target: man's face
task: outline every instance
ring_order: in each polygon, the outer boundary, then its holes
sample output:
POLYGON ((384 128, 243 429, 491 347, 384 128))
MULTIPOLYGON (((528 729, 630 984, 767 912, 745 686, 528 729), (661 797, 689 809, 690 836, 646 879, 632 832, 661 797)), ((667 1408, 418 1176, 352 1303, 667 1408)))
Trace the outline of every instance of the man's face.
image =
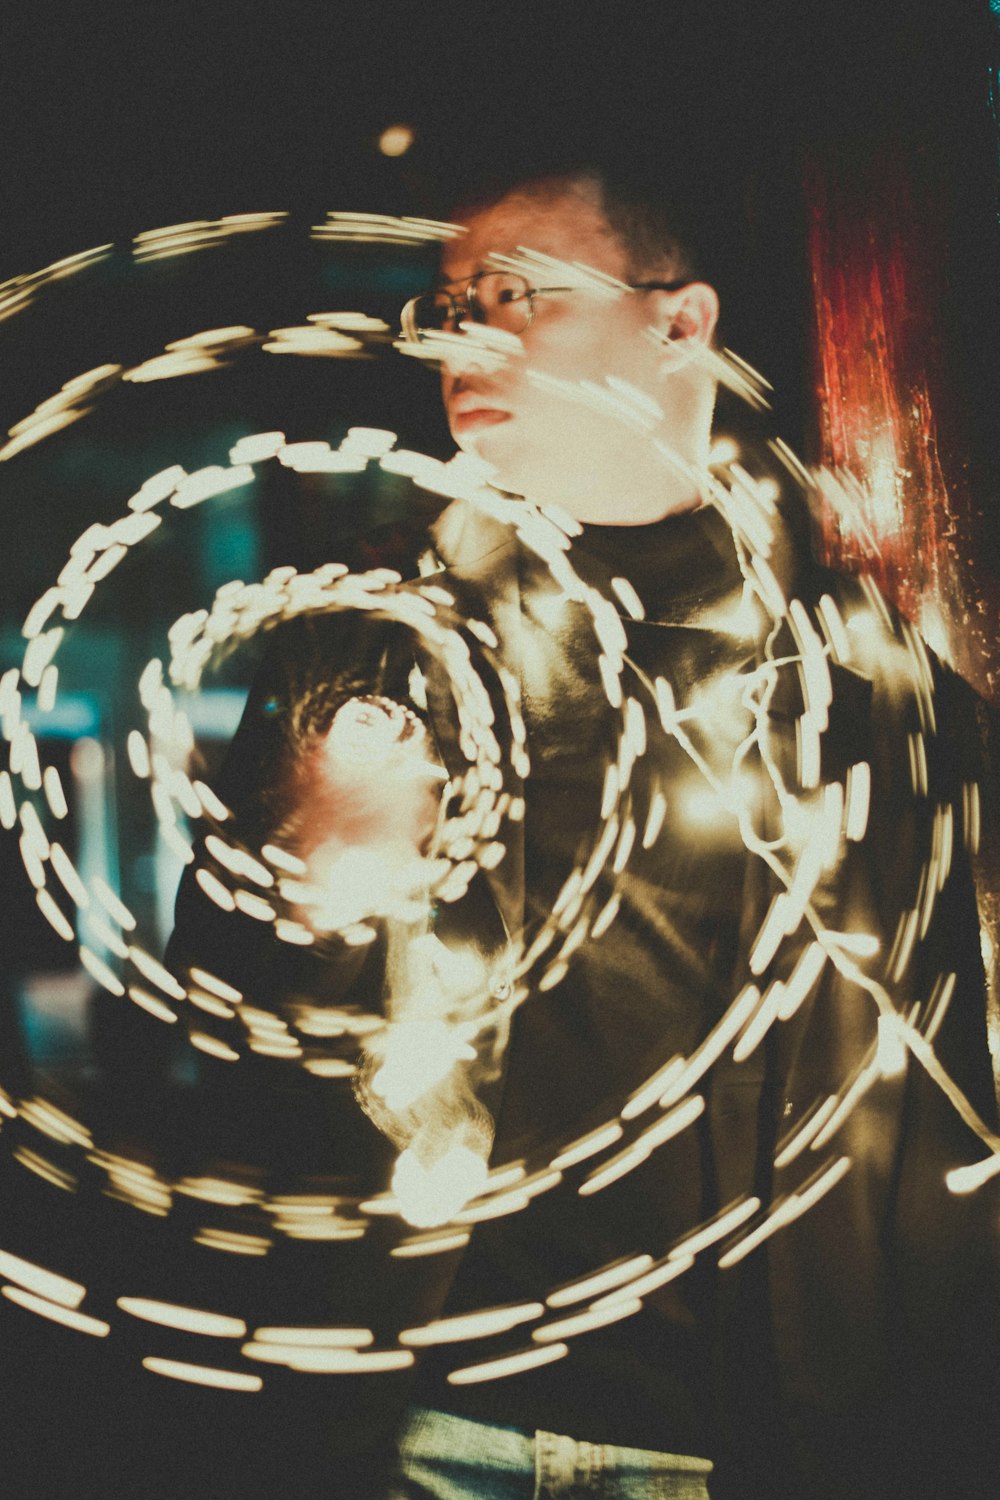
MULTIPOLYGON (((650 324, 650 294, 629 291, 612 300, 581 290, 535 297, 532 320, 519 336, 524 355, 514 354, 499 371, 444 365, 442 387, 449 424, 458 447, 494 464, 497 486, 542 502, 557 502, 580 520, 612 522, 631 519, 638 500, 642 519, 651 519, 673 507, 662 499, 671 478, 659 461, 653 461, 649 438, 632 427, 532 381, 531 373, 555 377, 576 387, 585 380, 606 389, 606 377, 614 376, 652 397, 665 412, 658 434, 669 442, 684 413, 671 413, 671 383, 663 377, 662 354, 644 332, 650 324)), ((515 193, 465 220, 467 232, 447 245, 441 271, 443 282, 463 285, 477 272, 493 269, 490 256, 527 249, 586 266, 627 283, 630 279, 625 251, 600 210, 581 196, 569 193, 537 200, 515 193)), ((540 271, 529 278, 533 286, 562 284, 558 272, 540 271)))

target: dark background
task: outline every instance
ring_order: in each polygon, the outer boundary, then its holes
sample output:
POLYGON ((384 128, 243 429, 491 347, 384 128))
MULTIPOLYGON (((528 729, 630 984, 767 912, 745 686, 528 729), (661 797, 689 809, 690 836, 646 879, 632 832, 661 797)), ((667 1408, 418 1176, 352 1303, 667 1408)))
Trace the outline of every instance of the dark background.
MULTIPOLYGON (((442 216, 471 181, 518 163, 532 169, 566 148, 637 163, 694 202, 716 255, 715 272, 728 307, 728 342, 774 381, 776 427, 797 450, 820 454, 807 235, 810 171, 835 185, 839 213, 871 214, 869 163, 896 164, 916 209, 934 221, 935 267, 913 319, 933 330, 936 403, 952 468, 979 497, 980 568, 995 569, 996 286, 997 136, 995 33, 987 0, 847 0, 843 4, 507 3, 230 4, 7 4, 0 33, 0 282, 87 248, 169 224, 242 212, 285 209, 304 228, 333 208, 442 216), (377 135, 393 122, 413 127, 414 147, 397 160, 378 154, 377 135)), ((5 1303, 0 1308, 0 1472, 12 1475, 12 1496, 227 1496, 235 1472, 251 1487, 254 1452, 298 1463, 287 1493, 339 1495, 335 1480, 309 1488, 309 1445, 300 1440, 316 1389, 305 1379, 267 1408, 139 1373, 148 1342, 119 1319, 106 1342, 63 1331, 5 1303)), ((156 467, 156 434, 116 432, 111 420, 86 447, 45 445, 3 490, 2 618, 15 630, 89 509, 115 516, 134 479, 156 467), (66 485, 69 461, 87 464, 84 482, 66 485)), ((111 1221, 4 1162, 0 1244, 72 1272, 85 1264, 97 1306, 144 1266, 150 1287, 190 1285, 179 1239, 167 1256, 160 1224, 125 1208, 111 1221)), ((132 338, 138 354, 155 352, 159 313, 144 304, 148 282, 122 275, 109 347, 76 352, 73 324, 37 308, 0 325, 0 421, 6 427, 77 370, 120 353, 114 340, 132 338)), ((18 978, 49 963, 33 905, 5 895, 4 975, 18 978)), ((122 614, 99 641, 106 678, 134 664, 127 589, 122 614)), ((307 494, 289 522, 300 566, 323 541, 307 494)), ((410 419, 432 452, 443 436, 430 397, 410 419)), ((214 1264, 204 1306, 239 1306, 240 1297, 214 1264)), ((190 413, 164 389, 160 428, 183 436, 190 413)), ((4 1002, 6 1081, 25 1043, 4 1002)), ((102 1064, 113 1074, 128 1027, 113 1020, 102 1064)), ((177 607, 186 607, 186 561, 167 562, 177 607)), ((327 399, 291 382, 312 419, 327 399)), ((181 325, 165 297, 164 327, 174 337, 204 324, 181 325)), ((96 1110, 120 1108, 123 1095, 96 1089, 96 1110)), ((239 552, 241 513, 232 510, 229 540, 239 552)), ((129 1109, 140 1114, 145 1100, 133 1081, 129 1109)), ((78 341, 95 340, 92 315, 78 341)))
POLYGON ((563 144, 643 161, 696 198, 711 227, 734 324, 734 345, 766 368, 793 441, 810 420, 801 377, 805 367, 802 166, 811 153, 837 149, 842 174, 859 170, 880 139, 917 164, 930 193, 951 195, 949 280, 958 295, 947 319, 981 382, 990 334, 977 299, 992 286, 985 238, 994 219, 996 134, 988 99, 992 25, 987 0, 718 3, 479 3, 237 4, 163 3, 5 6, 0 104, 3 169, 0 274, 28 272, 66 254, 178 221, 272 208, 313 217, 332 207, 444 215, 455 191, 498 165, 535 162, 563 144), (415 128, 415 145, 402 159, 382 158, 374 143, 385 125, 402 121, 415 128))

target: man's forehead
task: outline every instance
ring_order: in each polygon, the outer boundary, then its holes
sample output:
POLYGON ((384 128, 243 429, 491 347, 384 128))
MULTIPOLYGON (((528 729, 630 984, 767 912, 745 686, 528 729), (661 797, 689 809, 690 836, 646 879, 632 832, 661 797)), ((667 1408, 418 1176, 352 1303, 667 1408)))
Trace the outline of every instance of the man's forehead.
POLYGON ((568 261, 578 261, 617 276, 625 272, 625 254, 620 242, 599 208, 575 193, 544 196, 514 193, 487 207, 458 217, 466 232, 445 245, 440 272, 444 280, 460 280, 488 267, 491 254, 514 254, 522 247, 568 261))

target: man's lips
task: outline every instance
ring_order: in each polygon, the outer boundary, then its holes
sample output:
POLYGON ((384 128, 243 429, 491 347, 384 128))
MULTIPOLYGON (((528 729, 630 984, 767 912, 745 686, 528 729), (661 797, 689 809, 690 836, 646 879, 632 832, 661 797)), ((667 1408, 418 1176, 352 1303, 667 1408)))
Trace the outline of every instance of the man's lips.
POLYGON ((455 436, 481 428, 503 423, 511 417, 510 411, 500 405, 490 390, 465 387, 460 383, 449 394, 447 402, 451 429, 455 436))
POLYGON ((464 406, 460 409, 453 408, 450 414, 450 423, 454 434, 462 433, 481 427, 496 425, 510 419, 511 412, 484 404, 475 406, 464 406))

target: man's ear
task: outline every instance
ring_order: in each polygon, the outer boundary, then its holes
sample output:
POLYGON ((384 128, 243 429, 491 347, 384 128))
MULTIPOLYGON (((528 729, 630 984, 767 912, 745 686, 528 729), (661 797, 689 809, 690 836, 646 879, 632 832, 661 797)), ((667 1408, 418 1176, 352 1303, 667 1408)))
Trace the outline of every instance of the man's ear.
POLYGON ((652 324, 666 341, 675 342, 691 339, 710 346, 719 315, 719 300, 715 289, 707 283, 695 281, 673 292, 658 291, 651 293, 649 310, 652 324))

